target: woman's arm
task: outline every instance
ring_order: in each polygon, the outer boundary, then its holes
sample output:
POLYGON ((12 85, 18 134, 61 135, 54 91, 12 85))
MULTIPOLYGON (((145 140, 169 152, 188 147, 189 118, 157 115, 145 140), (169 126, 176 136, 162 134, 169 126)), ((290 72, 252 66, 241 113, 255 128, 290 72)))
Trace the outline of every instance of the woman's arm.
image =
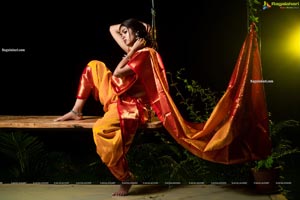
POLYGON ((124 42, 121 37, 119 30, 120 26, 120 24, 114 24, 116 25, 111 25, 109 29, 110 32, 113 38, 121 48, 122 49, 127 53, 128 53, 128 47, 124 42))
MULTIPOLYGON (((120 26, 120 24, 115 24, 110 26, 109 30, 113 38, 121 48, 124 52, 128 53, 129 52, 129 48, 128 47, 124 42, 121 37, 119 30, 120 26)), ((151 26, 148 24, 144 22, 140 22, 146 27, 147 32, 150 33, 151 31, 151 26)))
POLYGON ((114 71, 113 75, 119 77, 126 76, 134 73, 131 69, 127 64, 130 59, 134 54, 136 51, 144 47, 145 43, 145 40, 142 38, 138 38, 140 39, 136 40, 134 44, 128 53, 122 59, 119 63, 114 71))

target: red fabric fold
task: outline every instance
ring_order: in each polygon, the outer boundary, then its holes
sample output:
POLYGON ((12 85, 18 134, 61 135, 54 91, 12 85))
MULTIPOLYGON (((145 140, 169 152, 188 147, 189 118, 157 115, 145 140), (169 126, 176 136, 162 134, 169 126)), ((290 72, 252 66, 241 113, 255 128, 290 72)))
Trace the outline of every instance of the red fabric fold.
MULTIPOLYGON (((271 153, 271 141, 269 135, 269 122, 263 82, 252 81, 255 80, 263 80, 261 63, 256 30, 253 23, 249 32, 243 44, 227 88, 224 94, 218 102, 210 116, 205 123, 194 123, 186 121, 181 115, 172 98, 170 95, 164 66, 160 56, 153 48, 146 48, 137 52, 128 64, 136 74, 146 90, 147 97, 153 109, 163 124, 166 129, 178 143, 195 155, 201 158, 214 162, 226 164, 233 164, 262 159, 266 158, 271 153)), ((131 121, 138 120, 139 115, 130 115, 121 110, 120 113, 122 120, 126 124, 126 116, 131 116, 131 121)), ((133 105, 135 111, 138 105, 133 105)), ((123 98, 119 98, 120 104, 123 98)), ((124 128, 127 125, 121 123, 124 128)), ((118 106, 119 110, 122 107, 118 106)), ((122 129, 123 132, 127 130, 122 129)))

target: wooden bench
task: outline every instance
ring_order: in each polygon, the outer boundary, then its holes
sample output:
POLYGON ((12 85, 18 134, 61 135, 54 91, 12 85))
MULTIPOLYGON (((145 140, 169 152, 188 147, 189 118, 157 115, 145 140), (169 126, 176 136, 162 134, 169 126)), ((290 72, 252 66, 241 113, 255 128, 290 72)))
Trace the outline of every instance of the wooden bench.
MULTIPOLYGON (((58 129, 63 128, 67 129, 74 128, 80 128, 91 129, 96 121, 98 119, 102 117, 98 116, 86 116, 81 120, 72 120, 55 122, 54 119, 58 118, 60 116, 24 116, 18 115, 14 116, 10 115, 0 115, 0 128, 26 128, 33 129, 31 128, 50 129, 58 129)), ((157 120, 152 120, 154 121, 148 122, 144 126, 140 128, 151 129, 155 129, 163 127, 161 122, 157 120)))

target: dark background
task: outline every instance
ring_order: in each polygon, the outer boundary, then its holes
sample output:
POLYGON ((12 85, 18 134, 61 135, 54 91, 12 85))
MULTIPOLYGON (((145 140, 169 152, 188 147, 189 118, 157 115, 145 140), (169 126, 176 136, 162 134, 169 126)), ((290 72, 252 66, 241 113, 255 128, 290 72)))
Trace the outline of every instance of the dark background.
MULTIPOLYGON (((112 0, 107 1, 61 4, 57 2, 45 3, 7 3, 1 6, 1 48, 24 48, 27 52, 5 52, 1 51, 0 114, 5 115, 61 115, 70 110, 74 103, 80 74, 87 63, 94 59, 104 61, 112 71, 123 54, 111 37, 108 30, 110 25, 131 17, 135 17, 151 24, 151 0, 138 0, 120 1, 112 0)), ((222 91, 226 89, 240 49, 247 33, 248 22, 246 0, 240 1, 196 1, 192 0, 182 1, 166 1, 155 1, 157 33, 159 49, 167 70, 173 73, 180 68, 186 68, 188 77, 197 81, 203 86, 216 91, 222 91)), ((276 41, 283 36, 278 30, 289 29, 289 21, 300 19, 298 10, 281 10, 273 8, 262 12, 260 18, 259 35, 261 39, 262 60, 264 77, 268 80, 273 80, 273 84, 265 84, 268 107, 274 120, 289 119, 299 119, 300 58, 288 66, 286 60, 290 58, 269 51, 276 48, 276 41)), ((101 115, 102 107, 91 99, 84 111, 86 115, 101 115)))
MULTIPOLYGON (((21 4, 2 7, 5 12, 1 18, 4 22, 2 48, 26 48, 26 53, 1 53, 1 65, 2 73, 1 88, 3 97, 0 109, 2 114, 60 115, 70 110, 74 102, 80 74, 86 64, 93 59, 104 61, 112 71, 123 55, 123 53, 111 38, 108 29, 111 24, 118 23, 130 17, 136 17, 151 24, 151 1, 108 1, 104 3, 83 3, 64 5, 59 4, 37 5, 30 6, 21 4)), ((192 78, 196 79, 206 86, 221 90, 225 89, 235 62, 236 57, 246 35, 247 28, 245 3, 231 5, 215 3, 204 3, 200 5, 195 1, 177 2, 156 1, 155 6, 159 51, 162 56, 167 70, 174 72, 181 67, 185 67, 192 78)), ((85 113, 98 114, 100 109, 86 109, 85 113)))
MULTIPOLYGON (((110 0, 108 1, 87 1, 76 3, 63 4, 58 2, 5 2, 5 5, 0 5, 0 12, 1 32, 0 47, 5 49, 12 48, 25 49, 25 52, 0 52, 0 115, 62 115, 71 109, 75 100, 80 74, 87 63, 91 60, 96 59, 105 62, 112 71, 124 54, 109 35, 109 25, 117 23, 131 17, 135 17, 151 24, 151 0, 110 0)), ((156 20, 159 51, 162 56, 167 71, 174 73, 181 68, 186 68, 188 78, 196 80, 203 86, 221 92, 226 89, 238 55, 248 31, 248 18, 246 0, 232 1, 198 1, 194 0, 178 1, 155 0, 156 20)), ((300 9, 281 10, 276 8, 272 8, 261 12, 260 16, 259 32, 264 79, 274 81, 265 85, 268 109, 272 114, 272 120, 277 121, 289 119, 300 120, 300 97, 299 93, 300 85, 300 55, 291 59, 289 55, 282 53, 280 43, 287 37, 287 33, 296 24, 300 25, 300 9)), ((43 136, 47 136, 45 140, 56 150, 60 148, 81 156, 81 153, 90 150, 95 153, 92 135, 88 134, 84 137, 79 133, 70 135, 57 132, 58 137, 43 132, 43 136)), ((90 99, 84 110, 84 115, 102 115, 102 108, 99 103, 90 99)), ((299 135, 291 138, 295 145, 299 145, 299 135)), ((293 181, 298 170, 290 170, 290 176, 293 181)), ((293 187, 297 188, 299 184, 293 182, 293 187)))

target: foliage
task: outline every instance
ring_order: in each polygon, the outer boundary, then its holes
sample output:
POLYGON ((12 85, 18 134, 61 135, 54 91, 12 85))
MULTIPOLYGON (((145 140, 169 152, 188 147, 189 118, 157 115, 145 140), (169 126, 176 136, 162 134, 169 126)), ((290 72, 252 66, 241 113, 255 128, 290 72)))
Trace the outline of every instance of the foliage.
MULTIPOLYGON (((259 0, 247 0, 248 18, 248 23, 251 24, 253 23, 258 24, 259 22, 259 17, 257 16, 259 13, 258 5, 259 6, 261 6, 261 2, 260 4, 259 0)), ((256 32, 258 32, 258 28, 256 25, 256 32)), ((250 28, 250 26, 247 27, 250 28)))
MULTIPOLYGON (((300 127, 299 121, 293 120, 283 120, 276 123, 270 120, 269 125, 270 123, 270 136, 272 143, 272 147, 271 154, 265 159, 259 160, 254 162, 254 166, 252 166, 252 171, 253 175, 257 173, 266 172, 274 173, 273 177, 278 177, 273 179, 277 181, 285 181, 287 171, 283 169, 288 166, 289 160, 294 159, 295 155, 300 153, 300 150, 292 145, 292 141, 287 138, 288 133, 293 133, 293 128, 300 127)), ((288 185, 280 185, 275 184, 273 189, 272 187, 272 192, 279 192, 287 196, 290 191, 287 189, 288 185)))
POLYGON ((184 106, 183 112, 187 112, 187 116, 189 120, 196 122, 201 122, 206 121, 215 106, 217 102, 218 97, 216 92, 214 92, 209 88, 204 88, 195 80, 191 80, 187 78, 184 78, 184 73, 186 69, 181 67, 176 73, 175 80, 173 76, 169 71, 170 79, 170 87, 174 88, 176 92, 175 96, 179 98, 179 104, 184 106), (181 89, 181 85, 183 88, 181 89), (184 91, 185 93, 181 92, 184 91))
POLYGON ((20 181, 29 180, 33 181, 36 176, 42 175, 42 172, 46 165, 44 145, 37 138, 21 132, 12 132, 10 133, 6 133, 0 134, 0 153, 1 153, 12 161, 12 165, 7 167, 9 167, 9 172, 13 177, 13 179, 20 181))
POLYGON ((90 154, 81 159, 75 158, 68 152, 52 151, 46 148, 46 147, 39 137, 20 131, 16 132, 2 132, 0 135, 0 153, 1 159, 5 161, 3 163, 0 167, 1 171, 0 175, 1 182, 67 182, 73 182, 82 181, 87 182, 103 180, 103 181, 112 180, 112 176, 106 166, 98 161, 100 160, 97 154, 90 154))
POLYGON ((131 149, 128 154, 127 158, 131 169, 133 170, 138 181, 143 182, 156 182, 162 184, 166 182, 178 182, 185 184, 191 181, 202 180, 208 172, 203 160, 196 157, 187 152, 180 145, 176 143, 166 131, 163 130, 150 133, 144 131, 139 133, 135 139, 131 149))
POLYGON ((154 133, 140 132, 135 139, 127 156, 129 164, 136 177, 139 182, 156 182, 160 184, 164 184, 167 182, 179 182, 182 184, 191 184, 195 183, 200 184, 211 184, 212 182, 225 183, 225 184, 233 182, 244 182, 249 179, 249 167, 242 164, 234 165, 226 165, 210 162, 200 158, 192 154, 183 148, 172 139, 168 133, 161 130, 154 133))
POLYGON ((286 156, 292 155, 298 153, 300 153, 300 151, 297 147, 293 147, 291 141, 285 137, 284 131, 290 128, 299 127, 300 125, 299 121, 293 120, 285 120, 275 123, 274 122, 270 120, 270 135, 272 143, 272 150, 271 155, 269 155, 266 159, 260 160, 255 162, 255 168, 256 170, 263 169, 270 169, 276 167, 280 167, 280 168, 284 167, 285 164, 284 159, 286 156))

